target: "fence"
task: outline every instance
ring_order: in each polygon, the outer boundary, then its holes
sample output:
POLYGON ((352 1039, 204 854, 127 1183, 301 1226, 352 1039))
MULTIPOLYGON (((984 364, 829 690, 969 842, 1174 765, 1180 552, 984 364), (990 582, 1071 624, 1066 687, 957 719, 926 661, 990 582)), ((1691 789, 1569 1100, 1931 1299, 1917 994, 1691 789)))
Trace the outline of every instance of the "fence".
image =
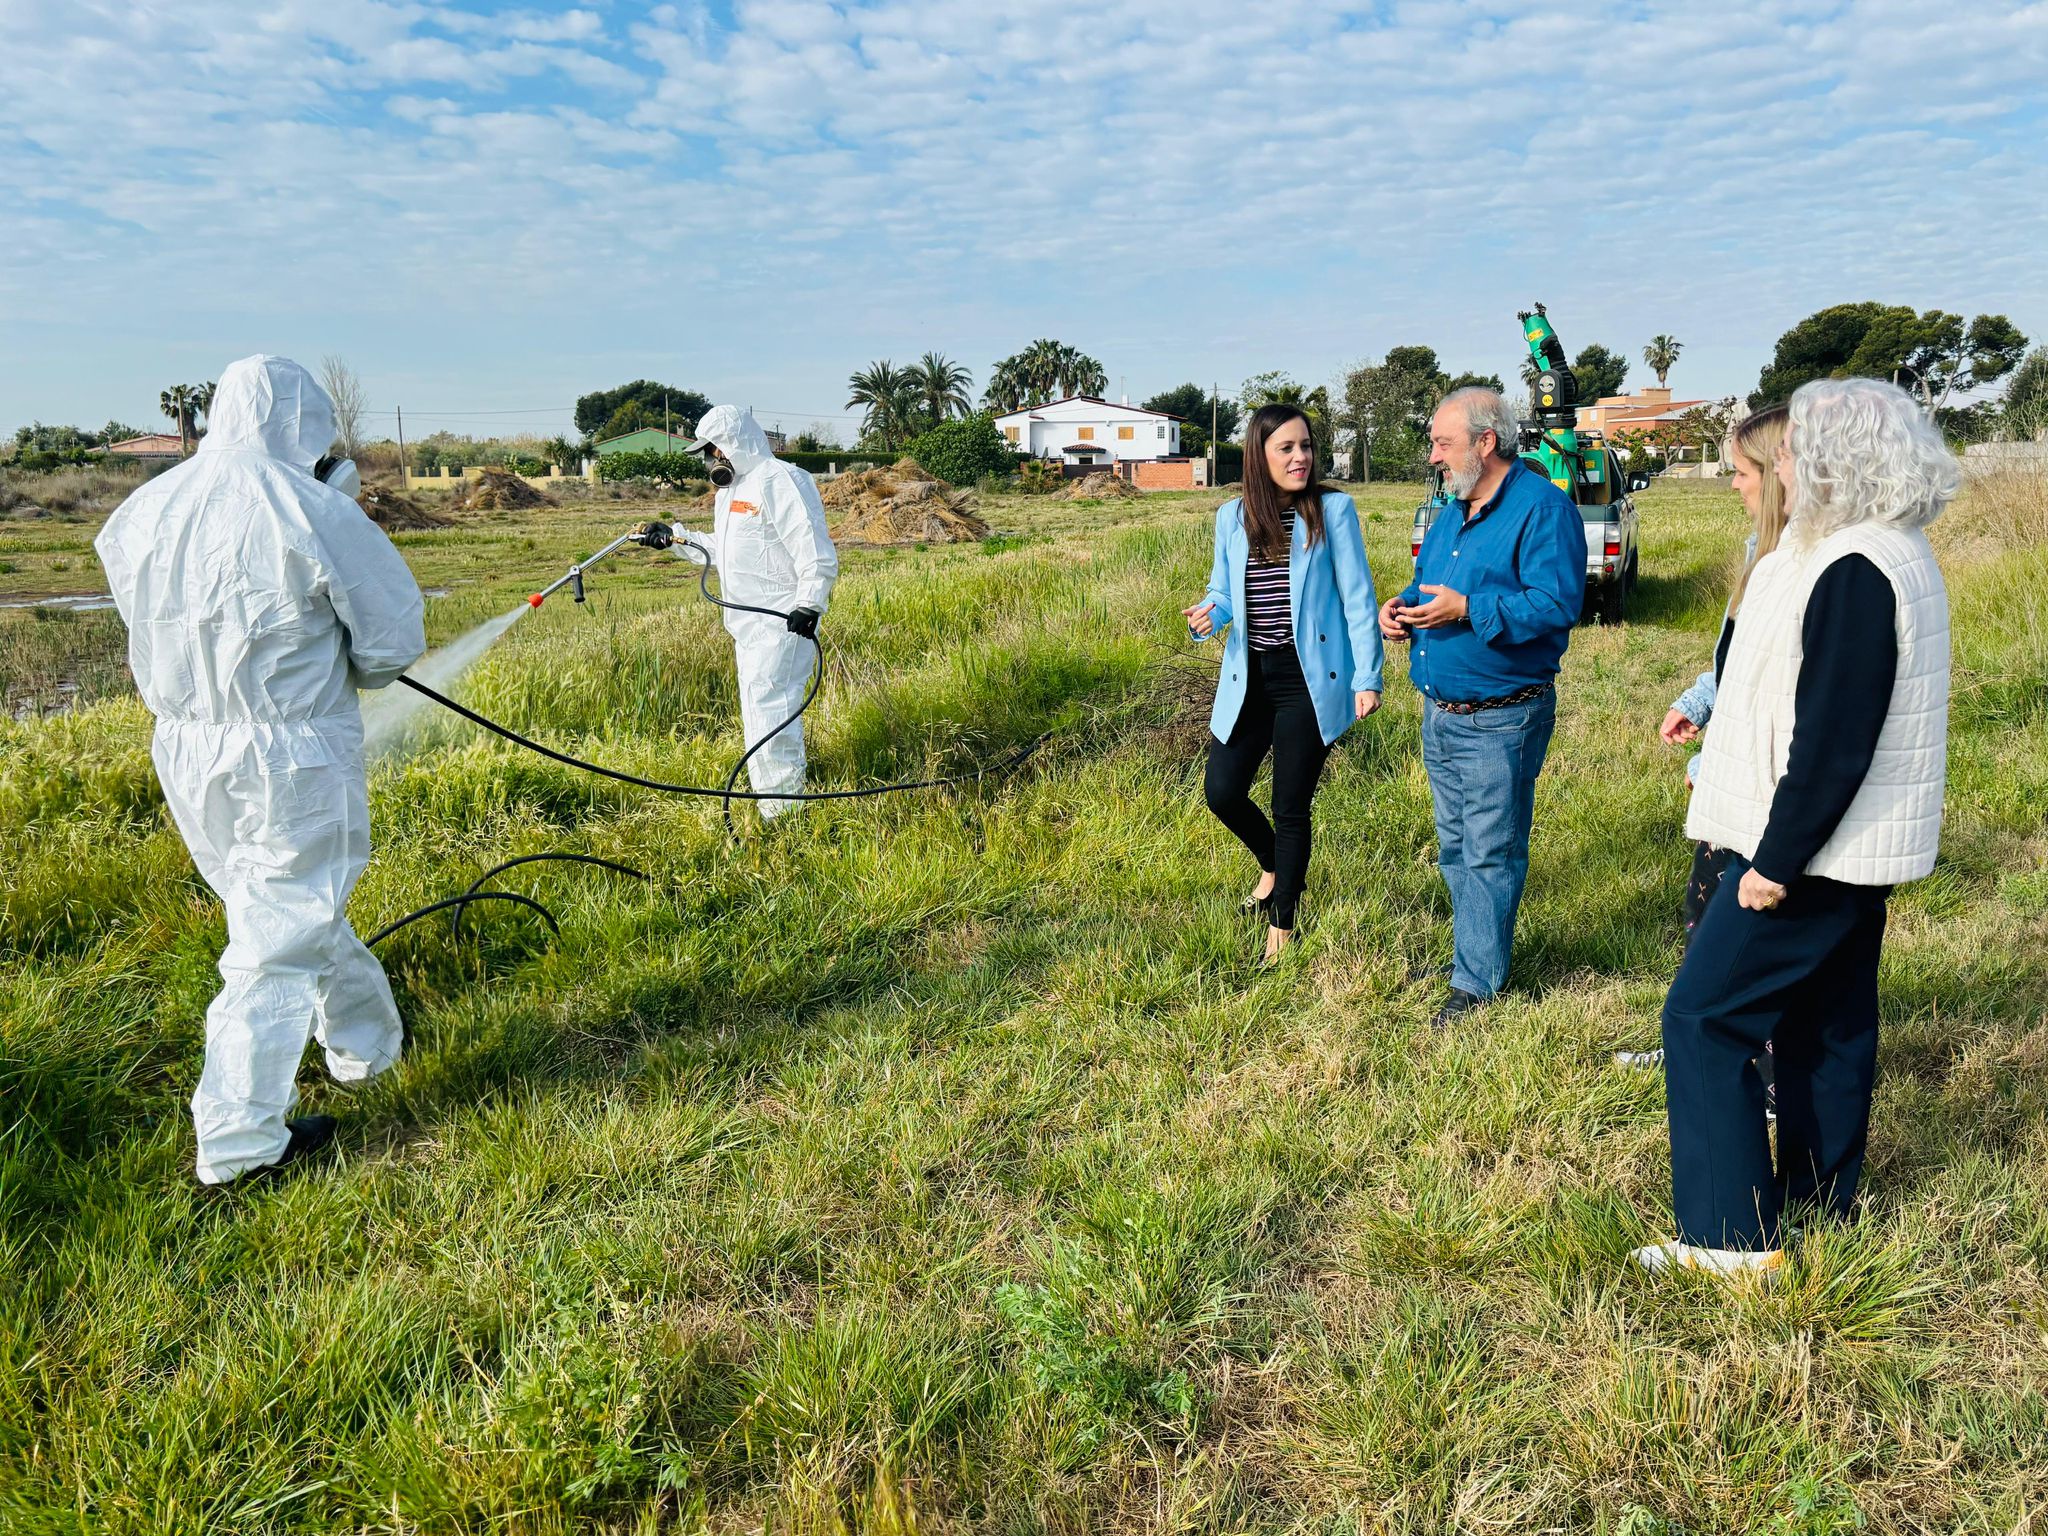
MULTIPOLYGON (((498 473, 511 473, 492 466, 440 467, 429 470, 401 469, 402 489, 409 491, 431 489, 457 490, 466 480, 477 478, 488 468, 498 473)), ((595 460, 585 460, 579 470, 565 471, 559 466, 550 465, 545 476, 521 475, 516 477, 542 490, 572 480, 594 483, 597 478, 595 460)))
POLYGON ((2003 442, 1970 444, 1963 451, 1962 464, 1966 474, 1980 474, 2014 470, 2035 470, 2048 471, 2048 439, 2029 442, 2003 442))

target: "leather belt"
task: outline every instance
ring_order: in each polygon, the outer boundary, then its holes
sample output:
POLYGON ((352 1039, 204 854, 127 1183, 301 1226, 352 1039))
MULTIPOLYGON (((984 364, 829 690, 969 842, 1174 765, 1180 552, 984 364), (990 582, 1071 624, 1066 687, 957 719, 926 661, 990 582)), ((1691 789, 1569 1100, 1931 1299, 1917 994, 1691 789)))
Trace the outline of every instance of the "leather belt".
POLYGON ((1465 715, 1502 708, 1535 700, 1554 691, 1554 682, 1545 682, 1526 687, 1499 697, 1474 701, 1457 701, 1437 700, 1433 701, 1439 711, 1459 715, 1465 715))

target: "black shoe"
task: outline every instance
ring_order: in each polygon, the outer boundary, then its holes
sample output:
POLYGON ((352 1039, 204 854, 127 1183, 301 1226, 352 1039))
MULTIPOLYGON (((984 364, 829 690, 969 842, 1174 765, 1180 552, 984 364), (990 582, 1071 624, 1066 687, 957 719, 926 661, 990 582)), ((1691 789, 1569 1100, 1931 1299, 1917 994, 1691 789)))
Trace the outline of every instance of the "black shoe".
POLYGON ((293 1165, 307 1160, 331 1143, 337 1128, 336 1117, 325 1115, 313 1115, 286 1122, 289 1135, 287 1146, 276 1161, 240 1176, 231 1183, 246 1186, 275 1179, 293 1165))
POLYGON ((1453 987, 1431 1021, 1432 1029, 1440 1031, 1447 1029, 1460 1017, 1481 1007, 1483 1000, 1475 995, 1453 987))

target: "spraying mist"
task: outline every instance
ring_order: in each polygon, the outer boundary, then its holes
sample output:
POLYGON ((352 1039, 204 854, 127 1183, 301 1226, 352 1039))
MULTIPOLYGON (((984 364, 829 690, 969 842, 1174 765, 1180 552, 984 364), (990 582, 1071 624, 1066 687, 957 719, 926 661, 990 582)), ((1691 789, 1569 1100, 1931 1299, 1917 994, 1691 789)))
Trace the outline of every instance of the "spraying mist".
MULTIPOLYGON (((430 699, 397 683, 362 697, 362 714, 365 731, 365 757, 368 762, 393 754, 402 746, 412 726, 434 705, 430 699)), ((408 670, 408 675, 440 692, 449 692, 462 675, 529 610, 524 602, 504 615, 485 621, 446 646, 429 654, 408 670)))

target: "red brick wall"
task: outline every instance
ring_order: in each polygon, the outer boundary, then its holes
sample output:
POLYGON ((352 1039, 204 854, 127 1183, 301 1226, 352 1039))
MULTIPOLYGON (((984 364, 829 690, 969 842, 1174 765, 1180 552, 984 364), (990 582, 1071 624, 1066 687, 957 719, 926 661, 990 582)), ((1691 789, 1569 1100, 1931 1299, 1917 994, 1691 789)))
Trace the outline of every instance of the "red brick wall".
POLYGON ((1192 460, 1160 462, 1137 461, 1131 465, 1132 482, 1141 490, 1172 490, 1193 488, 1195 467, 1192 460))

